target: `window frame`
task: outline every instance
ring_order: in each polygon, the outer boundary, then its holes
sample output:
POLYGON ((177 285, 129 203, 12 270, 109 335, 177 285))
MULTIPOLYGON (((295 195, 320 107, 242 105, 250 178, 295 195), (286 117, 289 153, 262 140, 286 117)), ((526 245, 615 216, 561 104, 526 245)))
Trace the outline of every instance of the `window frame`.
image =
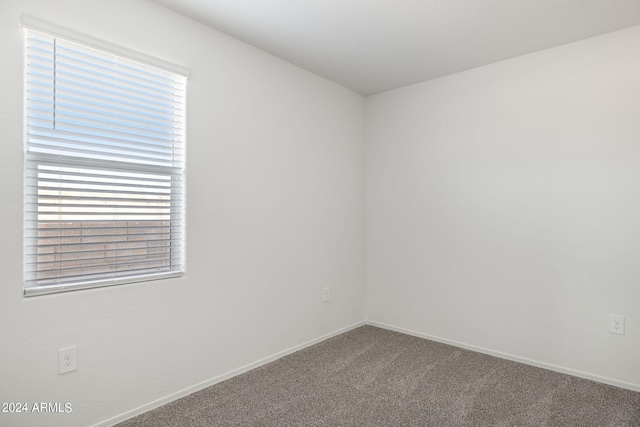
MULTIPOLYGON (((27 176, 35 170, 39 172, 41 165, 52 162, 53 155, 42 155, 27 151, 30 143, 28 131, 27 91, 30 87, 27 81, 27 30, 24 35, 25 47, 24 55, 25 63, 23 74, 25 78, 23 93, 25 97, 23 110, 24 128, 24 190, 23 247, 24 296, 33 296, 101 287, 181 277, 185 274, 186 266, 186 137, 186 82, 189 74, 182 68, 155 58, 94 38, 72 32, 24 15, 21 22, 23 29, 37 32, 128 61, 136 62, 143 67, 150 67, 184 79, 181 138, 180 143, 182 159, 180 163, 179 172, 170 176, 169 219, 168 255, 170 270, 157 273, 149 272, 126 275, 115 269, 111 277, 95 279, 89 273, 86 280, 76 280, 65 283, 38 285, 38 279, 32 279, 35 270, 37 276, 39 261, 33 262, 34 257, 40 257, 29 252, 27 241, 34 236, 32 231, 28 231, 29 224, 37 224, 36 230, 39 234, 40 216, 40 193, 29 194, 27 187, 29 183, 37 182, 36 188, 40 189, 40 174, 36 178, 27 176), (177 268, 173 269, 174 252, 171 246, 175 241, 180 243, 177 268), (174 202, 173 193, 174 186, 179 189, 179 203, 174 202), (29 204, 37 206, 34 220, 34 212, 26 208, 29 204), (174 175, 179 177, 179 185, 173 182, 174 175), (176 222, 180 231, 174 231, 176 222), (30 263, 37 267, 28 267, 30 263), (174 234, 181 236, 175 239, 174 234)), ((152 170, 147 166, 141 168, 139 163, 131 162, 126 164, 92 159, 79 156, 72 162, 64 161, 65 156, 59 156, 58 167, 67 171, 74 167, 105 171, 110 170, 112 180, 121 177, 129 171, 140 176, 152 170)), ((29 247, 39 249, 40 235, 36 234, 38 243, 29 247)), ((161 178, 163 172, 159 171, 157 181, 161 178)), ((72 220, 76 222, 91 222, 87 220, 72 220)), ((116 260, 112 266, 121 266, 116 260)), ((122 220, 112 219, 113 224, 122 220)), ((60 175, 73 172, 58 172, 60 175)), ((82 181, 87 187, 89 181, 82 181)), ((122 228, 114 225, 115 229, 122 228)))

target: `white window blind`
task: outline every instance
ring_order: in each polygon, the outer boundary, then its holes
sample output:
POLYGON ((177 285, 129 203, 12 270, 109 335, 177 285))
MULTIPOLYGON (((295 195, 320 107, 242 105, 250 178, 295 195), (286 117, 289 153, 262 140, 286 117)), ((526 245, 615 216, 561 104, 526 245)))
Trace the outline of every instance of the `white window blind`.
POLYGON ((26 29, 25 172, 25 296, 182 275, 184 268, 184 154, 185 77, 41 32, 26 29))

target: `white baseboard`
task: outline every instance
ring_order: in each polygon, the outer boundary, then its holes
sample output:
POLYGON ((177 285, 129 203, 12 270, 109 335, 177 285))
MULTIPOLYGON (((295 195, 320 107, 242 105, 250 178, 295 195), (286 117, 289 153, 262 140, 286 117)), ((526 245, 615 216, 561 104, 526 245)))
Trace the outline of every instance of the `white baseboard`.
POLYGON ((617 380, 610 378, 547 363, 493 350, 435 336, 386 324, 379 322, 367 320, 365 324, 377 327, 442 343, 469 350, 494 356, 501 358, 566 374, 630 390, 640 392, 640 385, 617 380))
POLYGON ((348 326, 334 331, 277 353, 220 375, 184 389, 131 410, 119 415, 93 425, 92 427, 107 427, 124 421, 131 418, 198 391, 266 364, 325 340, 343 333, 365 325, 366 321, 361 321, 348 326))

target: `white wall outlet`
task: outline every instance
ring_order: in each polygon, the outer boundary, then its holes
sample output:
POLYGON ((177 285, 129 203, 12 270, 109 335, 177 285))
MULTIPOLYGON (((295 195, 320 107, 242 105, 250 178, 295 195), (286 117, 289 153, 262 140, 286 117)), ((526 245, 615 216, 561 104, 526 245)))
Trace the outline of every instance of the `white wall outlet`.
POLYGON ((59 361, 59 374, 63 374, 77 369, 77 347, 69 347, 67 348, 61 349, 58 351, 59 361))
POLYGON ((327 302, 330 301, 330 287, 326 287, 323 289, 323 293, 322 296, 323 302, 327 302))
POLYGON ((625 320, 624 316, 611 314, 609 320, 609 332, 617 334, 624 334, 625 326, 625 320))

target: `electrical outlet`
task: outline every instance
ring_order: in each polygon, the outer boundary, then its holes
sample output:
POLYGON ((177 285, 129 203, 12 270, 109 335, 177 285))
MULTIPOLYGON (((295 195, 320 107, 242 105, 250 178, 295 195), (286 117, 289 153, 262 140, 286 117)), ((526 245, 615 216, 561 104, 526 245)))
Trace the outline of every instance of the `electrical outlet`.
POLYGON ((330 287, 326 287, 323 289, 323 293, 322 296, 323 302, 327 302, 330 301, 330 287))
POLYGON ((611 314, 610 316, 609 323, 609 332, 617 334, 624 334, 625 326, 625 320, 624 316, 611 314))
POLYGON ((63 374, 77 369, 77 347, 67 347, 69 348, 60 349, 58 353, 59 359, 59 374, 63 374))

